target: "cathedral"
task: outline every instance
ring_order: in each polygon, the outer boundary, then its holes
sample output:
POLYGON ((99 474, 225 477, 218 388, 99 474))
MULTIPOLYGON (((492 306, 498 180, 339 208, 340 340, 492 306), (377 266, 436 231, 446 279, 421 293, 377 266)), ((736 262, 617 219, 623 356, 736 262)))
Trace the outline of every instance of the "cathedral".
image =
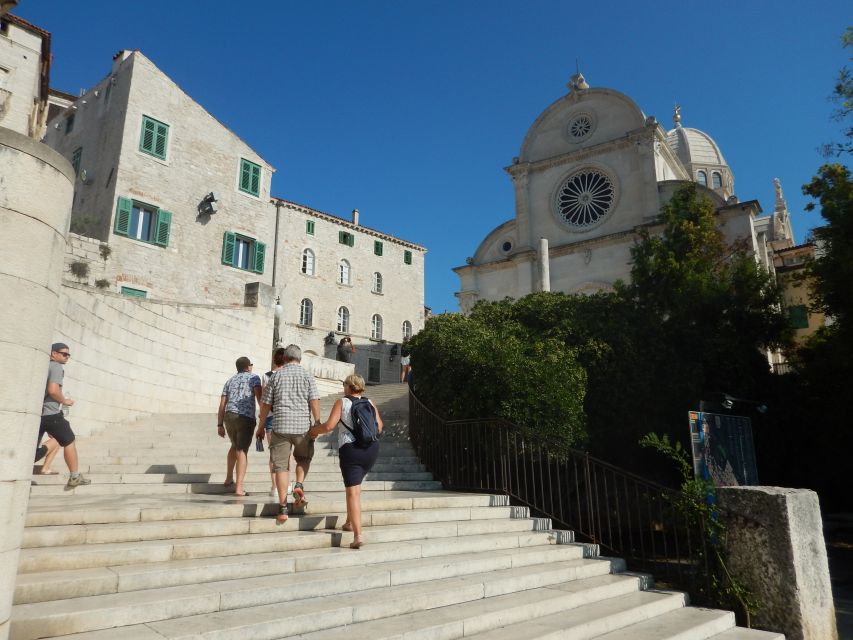
POLYGON ((528 130, 518 155, 506 169, 512 180, 515 197, 515 217, 497 226, 484 238, 466 264, 454 269, 460 279, 459 301, 461 310, 467 314, 477 301, 518 298, 535 291, 559 291, 567 293, 590 293, 609 290, 616 281, 630 279, 630 251, 642 229, 656 231, 661 207, 682 183, 692 180, 714 203, 720 229, 727 241, 746 240, 763 266, 772 272, 774 252, 794 244, 789 214, 777 179, 774 211, 765 217, 757 200, 742 201, 735 195, 734 176, 716 142, 701 130, 681 126, 680 107, 675 108, 673 128, 667 132, 653 116, 647 116, 631 98, 613 89, 591 87, 579 72, 568 83, 569 92, 545 109, 528 130))

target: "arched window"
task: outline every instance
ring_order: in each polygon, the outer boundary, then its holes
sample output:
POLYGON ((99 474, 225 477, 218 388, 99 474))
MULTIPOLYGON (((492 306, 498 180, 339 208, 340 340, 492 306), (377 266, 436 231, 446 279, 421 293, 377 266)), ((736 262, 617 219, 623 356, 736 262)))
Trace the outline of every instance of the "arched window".
POLYGON ((301 301, 300 308, 300 318, 299 325, 312 326, 313 320, 313 304, 311 300, 306 298, 301 301))
POLYGON ((375 293, 382 294, 383 281, 381 273, 377 272, 373 272, 373 278, 372 291, 375 293))
POLYGON ((340 261, 339 266, 339 276, 338 283, 343 284, 349 285, 351 282, 351 274, 350 263, 345 259, 340 261))
POLYGON ((371 338, 378 340, 382 340, 382 320, 381 315, 375 314, 372 316, 371 327, 371 338))
POLYGON ((350 319, 350 311, 345 307, 343 306, 338 309, 337 318, 337 331, 345 333, 349 333, 350 319))
POLYGON ((402 324, 402 336, 404 340, 412 337, 412 327, 411 323, 406 319, 402 324))
POLYGON ((721 174, 716 171, 712 173, 712 186, 714 189, 718 189, 722 187, 722 183, 721 174))
POLYGON ((313 276, 315 273, 315 257, 314 252, 310 249, 304 249, 302 256, 302 273, 313 276))
POLYGON ((698 171, 697 174, 697 181, 700 185, 705 186, 707 186, 707 175, 705 171, 698 171))

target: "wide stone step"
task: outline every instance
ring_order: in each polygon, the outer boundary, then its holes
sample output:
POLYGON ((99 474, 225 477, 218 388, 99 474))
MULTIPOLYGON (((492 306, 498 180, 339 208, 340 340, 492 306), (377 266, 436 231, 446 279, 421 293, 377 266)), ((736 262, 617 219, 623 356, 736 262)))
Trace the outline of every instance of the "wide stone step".
MULTIPOLYGON (((221 517, 217 518, 110 523, 100 524, 27 527, 23 534, 22 548, 55 547, 65 545, 93 544, 231 535, 258 532, 330 529, 339 528, 346 519, 344 513, 328 513, 323 515, 291 517, 285 524, 277 525, 273 518, 221 517)), ((362 526, 367 527, 400 524, 495 519, 528 518, 527 508, 508 507, 465 507, 423 510, 406 510, 367 512, 362 513, 362 526)), ((275 515, 276 509, 269 509, 269 516, 275 515)))
MULTIPOLYGON (((67 489, 65 484, 49 484, 31 485, 31 496, 67 495, 135 495, 188 494, 203 494, 212 495, 233 493, 233 487, 226 487, 221 483, 167 483, 155 484, 97 483, 93 475, 93 484, 67 489)), ((368 480, 362 483, 362 492, 387 491, 416 491, 441 489, 441 482, 432 480, 416 480, 372 481, 368 480)), ((305 483, 306 491, 326 492, 343 491, 344 486, 341 477, 333 481, 311 481, 310 477, 305 483)), ((270 487, 269 479, 264 483, 249 484, 246 488, 248 493, 260 496, 268 494, 270 487)))
MULTIPOLYGON (((607 561, 576 560, 494 571, 408 584, 392 585, 390 571, 379 565, 334 570, 326 581, 316 575, 299 574, 253 579, 245 590, 236 587, 245 581, 232 581, 49 602, 41 604, 18 605, 13 608, 12 635, 13 640, 29 640, 40 637, 142 623, 165 638, 195 638, 246 639, 281 638, 359 622, 518 593, 586 579, 597 579, 610 568, 607 561), (298 606, 281 605, 298 601, 298 606)), ((629 587, 636 589, 635 580, 629 587)))
MULTIPOLYGON (((103 484, 154 484, 223 483, 226 476, 224 470, 217 473, 97 473, 87 475, 94 483, 103 484)), ((432 480, 432 474, 424 471, 371 471, 366 477, 366 481, 397 481, 406 480, 411 481, 432 480)), ((339 468, 328 469, 319 465, 316 470, 312 469, 306 482, 331 482, 342 479, 339 468)), ((33 485, 42 486, 65 485, 67 477, 61 474, 50 476, 33 476, 33 485)), ((268 470, 247 471, 245 481, 249 483, 270 483, 270 474, 268 470)))
MULTIPOLYGON (((247 532, 198 537, 147 540, 117 543, 88 544, 22 549, 19 560, 19 573, 54 570, 76 569, 179 560, 240 555, 250 549, 255 552, 272 552, 346 545, 352 540, 352 533, 325 529, 301 528, 297 517, 292 524, 289 519, 284 529, 288 535, 280 531, 269 532, 272 520, 246 519, 247 532)), ((425 548, 431 545, 430 540, 469 536, 477 543, 479 536, 487 540, 490 533, 514 533, 526 537, 535 532, 547 529, 547 524, 539 519, 500 519, 417 523, 376 527, 369 530, 369 541, 374 543, 410 540, 426 540, 420 544, 425 548)), ((436 552, 423 555, 438 555, 440 548, 438 544, 436 552)))
MULTIPOLYGON (((245 517, 272 516, 277 513, 276 505, 250 497, 189 495, 149 497, 134 496, 132 502, 120 497, 98 496, 84 497, 72 496, 61 502, 49 497, 31 497, 26 520, 26 527, 58 525, 148 521, 201 519, 217 517, 245 517)), ((434 491, 430 492, 370 492, 362 496, 362 513, 403 510, 424 510, 452 507, 508 506, 507 496, 434 491)), ((346 509, 344 492, 335 492, 330 494, 312 493, 305 511, 309 514, 320 517, 330 513, 343 513, 346 509)))
POLYGON ((16 585, 15 604, 21 604, 227 580, 231 580, 306 571, 328 570, 381 563, 391 571, 393 585, 494 570, 583 559, 583 548, 577 545, 552 545, 543 537, 529 547, 481 552, 468 552, 453 543, 446 545, 444 556, 422 558, 420 546, 412 542, 372 544, 365 546, 359 556, 354 556, 349 549, 335 548, 274 553, 253 553, 233 557, 140 564, 87 569, 21 574, 16 585))
MULTIPOLYGON (((209 462, 197 461, 190 462, 186 460, 180 463, 170 464, 149 463, 137 464, 85 464, 81 461, 79 468, 85 474, 109 475, 116 474, 159 474, 198 473, 210 474, 212 480, 217 480, 221 476, 224 481, 224 456, 220 457, 209 462)), ((417 462, 400 462, 394 463, 379 459, 373 468, 371 473, 379 473, 390 472, 397 473, 420 472, 426 471, 425 466, 417 462)), ((312 462, 312 468, 309 477, 313 477, 315 470, 327 471, 331 469, 339 470, 337 458, 331 458, 327 461, 316 459, 312 462)), ((263 462, 251 457, 248 473, 265 473, 257 469, 259 464, 263 469, 263 462)), ((33 481, 48 480, 52 476, 42 476, 34 474, 33 481)), ((57 470, 62 469, 62 462, 54 464, 57 470)), ((66 473, 59 473, 60 477, 67 477, 66 473)))
MULTIPOLYGON (((175 466, 188 464, 199 465, 207 470, 222 469, 225 464, 227 449, 222 449, 221 455, 204 457, 182 455, 178 453, 156 454, 133 456, 94 456, 87 458, 81 457, 81 465, 92 471, 96 471, 104 465, 145 465, 151 467, 175 466)), ((405 456, 387 455, 380 453, 377 464, 420 464, 419 459, 415 456, 405 456)), ((326 453, 316 452, 312 462, 312 466, 316 464, 337 464, 338 456, 330 452, 326 453), (322 462, 323 458, 328 458, 328 462, 322 462)), ((268 456, 260 453, 251 453, 249 459, 249 467, 268 464, 268 456)), ((63 464, 60 460, 54 463, 60 470, 63 464)))
POLYGON ((684 607, 645 621, 633 624, 613 632, 601 636, 596 640, 704 640, 715 637, 719 634, 730 629, 735 626, 735 617, 733 612, 693 607, 684 607))

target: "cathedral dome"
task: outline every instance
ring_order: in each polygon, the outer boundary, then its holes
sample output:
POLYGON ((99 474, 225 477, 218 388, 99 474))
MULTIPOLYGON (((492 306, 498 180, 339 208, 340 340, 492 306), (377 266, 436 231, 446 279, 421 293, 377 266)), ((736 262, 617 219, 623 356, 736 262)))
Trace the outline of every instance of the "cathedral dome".
POLYGON ((667 144, 686 168, 691 165, 718 166, 725 166, 726 162, 718 146, 710 136, 697 129, 677 126, 667 133, 667 144))

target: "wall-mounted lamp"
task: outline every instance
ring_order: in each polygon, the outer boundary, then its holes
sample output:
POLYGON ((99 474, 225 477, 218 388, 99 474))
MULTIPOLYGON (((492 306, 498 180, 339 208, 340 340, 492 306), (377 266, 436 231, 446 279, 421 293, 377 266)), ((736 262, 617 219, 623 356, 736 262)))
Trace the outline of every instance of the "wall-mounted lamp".
POLYGON ((215 192, 211 192, 204 196, 204 197, 198 206, 198 211, 199 215, 214 215, 218 210, 218 202, 219 198, 215 192))

